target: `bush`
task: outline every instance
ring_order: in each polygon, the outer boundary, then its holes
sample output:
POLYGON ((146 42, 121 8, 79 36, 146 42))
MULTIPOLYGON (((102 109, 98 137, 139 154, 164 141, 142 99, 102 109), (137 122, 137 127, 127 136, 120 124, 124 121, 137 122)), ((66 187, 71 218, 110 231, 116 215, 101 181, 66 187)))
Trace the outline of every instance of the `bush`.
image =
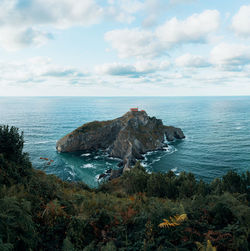
POLYGON ((18 250, 22 251, 31 250, 35 248, 37 240, 38 240, 37 236, 34 222, 32 221, 32 217, 30 209, 30 203, 24 200, 20 201, 13 197, 8 197, 0 199, 0 235, 2 242, 0 246, 4 244, 5 248, 10 246, 14 247, 14 250, 18 250))
POLYGON ((197 185, 195 177, 192 173, 188 173, 182 172, 178 178, 177 179, 177 184, 179 192, 179 196, 180 198, 191 197, 195 194, 197 189, 197 185))
POLYGON ((148 182, 149 175, 146 171, 140 164, 139 161, 135 166, 134 168, 129 171, 125 172, 123 176, 122 175, 123 186, 127 193, 131 194, 141 192, 145 192, 147 188, 147 180, 148 182))
POLYGON ((19 135, 18 128, 14 127, 4 126, 0 126, 0 153, 3 154, 4 158, 9 160, 7 161, 13 161, 16 163, 20 163, 23 161, 23 157, 24 157, 22 152, 24 143, 23 136, 23 132, 19 135))
POLYGON ((24 142, 23 137, 23 133, 19 134, 17 128, 13 127, 9 128, 8 126, 0 126, 0 169, 1 173, 0 180, 0 184, 4 184, 9 186, 14 183, 25 182, 25 178, 30 174, 32 166, 29 161, 28 154, 23 152, 23 146, 24 142))
POLYGON ((231 171, 230 171, 225 175, 223 176, 222 181, 222 187, 223 191, 226 191, 232 193, 246 193, 247 191, 247 186, 249 186, 250 185, 249 178, 249 172, 246 173, 246 175, 244 174, 241 176, 235 172, 231 171))
POLYGON ((148 181, 147 182, 147 194, 150 196, 160 197, 164 197, 167 195, 168 195, 169 190, 169 186, 170 180, 169 183, 167 182, 166 175, 161 173, 152 173, 149 177, 148 181))

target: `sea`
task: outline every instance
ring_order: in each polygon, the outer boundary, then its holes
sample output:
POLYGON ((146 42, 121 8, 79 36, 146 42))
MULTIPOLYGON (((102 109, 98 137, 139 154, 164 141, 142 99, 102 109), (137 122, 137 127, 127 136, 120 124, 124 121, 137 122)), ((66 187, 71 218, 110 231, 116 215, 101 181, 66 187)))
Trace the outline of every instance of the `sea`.
POLYGON ((230 170, 240 173, 250 170, 250 97, 0 97, 0 125, 8 125, 18 127, 20 131, 23 131, 25 140, 24 151, 29 153, 30 159, 36 169, 42 170, 48 174, 53 174, 64 180, 73 181, 82 181, 93 187, 97 186, 100 182, 98 178, 100 174, 111 168, 117 168, 118 159, 110 158, 104 151, 92 152, 60 153, 56 152, 56 142, 62 137, 86 122, 108 120, 122 116, 133 106, 147 111, 148 115, 161 119, 165 125, 171 125, 181 128, 186 136, 185 140, 178 140, 169 143, 169 147, 162 151, 156 151, 145 154, 145 159, 141 162, 148 172, 167 172, 171 170, 177 175, 184 171, 193 173, 197 179, 202 179, 208 182, 217 177, 221 177, 230 170))

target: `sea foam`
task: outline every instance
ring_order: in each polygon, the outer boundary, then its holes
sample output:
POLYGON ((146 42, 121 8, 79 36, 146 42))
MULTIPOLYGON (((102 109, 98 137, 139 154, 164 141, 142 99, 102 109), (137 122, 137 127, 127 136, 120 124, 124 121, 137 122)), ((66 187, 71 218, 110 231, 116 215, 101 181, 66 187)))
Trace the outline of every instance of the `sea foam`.
POLYGON ((80 155, 84 157, 86 156, 90 156, 92 154, 88 153, 85 153, 83 154, 80 155))
POLYGON ((88 164, 84 164, 84 165, 80 167, 83 168, 88 168, 93 169, 91 168, 96 168, 93 164, 89 163, 86 163, 88 164))

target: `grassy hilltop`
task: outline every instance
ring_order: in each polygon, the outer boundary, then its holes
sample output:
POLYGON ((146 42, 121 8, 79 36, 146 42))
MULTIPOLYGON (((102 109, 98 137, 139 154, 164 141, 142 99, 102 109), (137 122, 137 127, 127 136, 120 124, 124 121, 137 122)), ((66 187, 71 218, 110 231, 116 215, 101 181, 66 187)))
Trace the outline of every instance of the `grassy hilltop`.
POLYGON ((177 177, 173 172, 148 174, 139 163, 130 171, 118 178, 100 185, 97 189, 92 189, 83 183, 73 183, 65 182, 53 175, 47 175, 43 172, 33 169, 27 154, 23 152, 23 135, 19 133, 17 128, 2 126, 0 130, 0 251, 16 250, 21 251, 37 250, 90 251, 99 250, 103 251, 116 250, 228 250, 249 250, 250 214, 249 204, 250 196, 250 172, 240 175, 231 171, 220 179, 216 179, 209 184, 196 180, 192 173, 182 173, 177 177))

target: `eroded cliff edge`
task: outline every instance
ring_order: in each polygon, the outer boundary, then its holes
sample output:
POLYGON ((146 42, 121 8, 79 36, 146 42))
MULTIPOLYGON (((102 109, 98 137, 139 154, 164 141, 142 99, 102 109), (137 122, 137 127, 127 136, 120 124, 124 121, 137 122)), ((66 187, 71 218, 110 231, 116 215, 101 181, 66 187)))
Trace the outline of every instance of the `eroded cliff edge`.
POLYGON ((136 159, 142 159, 144 154, 149 151, 158 150, 162 149, 166 145, 165 138, 169 141, 173 141, 175 139, 181 139, 186 138, 180 128, 176 128, 172 126, 167 126, 163 125, 162 120, 151 117, 144 111, 130 111, 120 117, 113 120, 103 121, 95 121, 87 123, 76 129, 62 138, 57 142, 56 147, 59 152, 91 151, 102 149, 107 152, 110 156, 122 159, 123 170, 130 168, 130 166, 134 164, 136 159))

